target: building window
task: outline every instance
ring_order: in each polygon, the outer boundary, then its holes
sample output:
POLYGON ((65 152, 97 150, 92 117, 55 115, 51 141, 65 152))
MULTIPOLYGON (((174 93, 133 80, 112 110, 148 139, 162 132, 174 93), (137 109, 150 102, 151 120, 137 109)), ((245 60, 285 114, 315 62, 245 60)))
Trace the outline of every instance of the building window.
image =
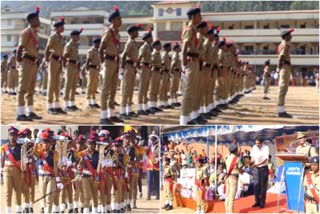
POLYGON ((280 28, 284 28, 287 29, 291 27, 288 25, 281 25, 280 28))
POLYGON ((262 28, 266 29, 270 29, 269 25, 264 25, 264 27, 262 28))
POLYGON ((182 12, 181 8, 177 8, 176 11, 176 16, 181 16, 182 12))
POLYGON ((11 35, 7 35, 7 41, 10 42, 11 42, 12 38, 11 35))
POLYGON ((11 26, 12 24, 12 20, 10 19, 8 19, 8 26, 11 26))
POLYGON ((171 27, 170 25, 171 31, 182 31, 183 30, 183 26, 182 22, 171 22, 171 27))
POLYGON ((159 16, 163 16, 164 11, 161 7, 158 12, 159 14, 159 16))
POLYGON ((306 28, 306 24, 302 24, 301 26, 300 24, 300 28, 306 28))
POLYGON ((253 54, 254 52, 254 47, 252 46, 245 46, 245 52, 248 54, 253 54))
POLYGON ((246 24, 245 29, 252 29, 255 28, 251 25, 247 25, 246 24))
POLYGON ((231 27, 230 25, 228 29, 233 30, 234 28, 233 24, 231 27))

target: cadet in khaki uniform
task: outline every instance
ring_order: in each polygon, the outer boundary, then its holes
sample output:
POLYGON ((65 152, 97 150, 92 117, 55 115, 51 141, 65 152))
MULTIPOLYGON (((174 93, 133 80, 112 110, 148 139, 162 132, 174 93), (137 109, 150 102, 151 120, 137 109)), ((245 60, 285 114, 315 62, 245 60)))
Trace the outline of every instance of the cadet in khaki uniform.
POLYGON ((135 83, 138 63, 138 48, 135 39, 139 36, 139 32, 140 26, 128 26, 127 33, 129 34, 129 38, 126 44, 123 52, 121 57, 122 61, 121 65, 121 69, 123 69, 123 73, 122 92, 122 97, 120 107, 120 114, 119 118, 123 120, 128 119, 131 117, 135 117, 139 116, 132 110, 132 101, 135 83))
POLYGON ((114 6, 114 11, 110 14, 108 19, 111 24, 109 28, 105 32, 101 41, 101 44, 99 48, 100 60, 103 65, 103 73, 104 71, 103 80, 103 85, 101 93, 101 103, 100 124, 111 124, 114 122, 124 122, 124 121, 115 116, 114 109, 115 98, 118 78, 119 63, 120 45, 120 36, 118 31, 122 23, 121 17, 119 12, 118 7, 114 6))
POLYGON ((178 43, 176 43, 173 47, 173 51, 175 52, 172 57, 171 66, 171 71, 170 71, 172 78, 171 77, 170 94, 170 98, 169 103, 170 103, 172 107, 178 107, 182 105, 178 102, 177 90, 178 91, 180 83, 181 67, 181 60, 179 55, 181 51, 181 49, 178 43))
POLYGON ((39 85, 39 89, 41 93, 43 96, 47 96, 48 79, 48 68, 45 58, 43 58, 43 60, 39 67, 39 71, 41 78, 39 85))
POLYGON ((238 149, 237 145, 233 144, 232 143, 229 147, 229 150, 230 154, 226 160, 226 164, 227 174, 225 182, 226 188, 226 192, 225 207, 226 213, 233 213, 234 211, 234 201, 237 190, 239 174, 241 171, 243 165, 241 161, 238 157, 238 149))
POLYGON ((171 43, 166 43, 163 45, 164 51, 161 57, 161 63, 162 65, 161 74, 160 90, 159 94, 160 104, 159 108, 162 109, 174 108, 168 103, 168 94, 170 83, 170 74, 169 74, 171 67, 171 58, 169 54, 169 53, 171 50, 171 43))
POLYGON ((96 99, 95 95, 98 88, 99 79, 100 65, 100 59, 98 50, 100 46, 101 40, 100 36, 99 38, 95 38, 93 41, 94 45, 93 46, 88 52, 86 60, 86 70, 88 71, 89 75, 89 80, 86 94, 87 100, 87 104, 88 108, 100 108, 100 106, 96 103, 96 99))
POLYGON ((310 159, 311 167, 311 171, 307 172, 305 176, 304 177, 305 197, 306 207, 306 213, 310 213, 314 214, 319 213, 319 208, 320 204, 319 199, 320 188, 319 167, 319 156, 315 156, 311 158, 310 159))
POLYGON ((4 182, 4 186, 5 198, 6 204, 5 213, 12 213, 11 207, 12 203, 12 193, 14 189, 15 195, 15 200, 16 207, 15 212, 17 213, 22 212, 21 201, 21 168, 20 164, 21 156, 21 145, 17 143, 17 139, 19 130, 11 126, 8 130, 9 139, 7 144, 2 145, 1 150, 1 174, 3 174, 4 182))
POLYGON ((173 209, 173 180, 174 174, 170 165, 170 158, 165 158, 165 162, 163 171, 164 181, 165 202, 165 204, 163 208, 162 209, 170 210, 173 209))
POLYGON ((197 161, 197 164, 195 180, 196 194, 196 212, 200 214, 203 214, 205 211, 205 196, 206 188, 208 185, 208 178, 207 171, 204 165, 205 164, 205 160, 204 157, 199 157, 197 161))
POLYGON ((219 42, 218 47, 219 48, 218 55, 219 66, 218 71, 218 76, 217 87, 215 92, 216 106, 217 106, 219 110, 220 108, 225 106, 224 92, 225 88, 226 74, 226 69, 224 64, 225 62, 225 57, 226 45, 225 40, 223 40, 219 42))
POLYGON ((292 38, 292 37, 291 33, 295 30, 293 29, 289 29, 291 30, 283 30, 281 33, 282 41, 280 45, 278 47, 278 55, 279 53, 278 61, 277 72, 279 72, 279 83, 278 104, 278 116, 281 117, 288 118, 292 118, 292 115, 291 115, 286 112, 284 107, 285 103, 285 97, 289 87, 291 71, 290 47, 290 42, 292 38))
POLYGON ((197 88, 199 93, 197 95, 197 100, 193 105, 193 112, 191 118, 198 122, 199 124, 203 124, 207 122, 206 118, 210 118, 209 117, 205 115, 205 110, 204 105, 205 97, 207 86, 207 82, 208 78, 206 78, 207 76, 205 73, 205 69, 203 66, 203 64, 205 56, 205 42, 208 31, 208 26, 207 21, 202 21, 201 23, 197 25, 198 32, 198 36, 200 44, 199 48, 200 54, 200 73, 195 77, 197 77, 196 84, 195 88, 197 88))
MULTIPOLYGON (((307 140, 307 133, 305 132, 298 132, 297 135, 297 139, 299 140, 299 144, 297 148, 296 149, 296 153, 299 154, 304 154, 310 159, 312 157, 317 156, 319 155, 319 151, 313 146, 308 143, 307 140)), ((305 165, 310 167, 310 165, 307 164, 305 165)))
POLYGON ((48 91, 47 102, 48 100, 47 108, 47 112, 52 115, 61 114, 66 114, 66 112, 62 110, 60 106, 59 99, 59 95, 60 77, 62 69, 63 54, 65 42, 63 36, 60 34, 64 32, 64 19, 62 16, 61 20, 54 23, 55 32, 49 39, 45 51, 45 59, 48 64, 48 91))
POLYGON ((160 86, 159 82, 161 81, 161 76, 160 72, 161 68, 161 54, 160 56, 161 45, 160 40, 157 40, 152 43, 153 50, 151 60, 152 58, 152 63, 151 76, 150 83, 149 100, 150 100, 148 105, 151 113, 153 114, 157 112, 162 111, 161 109, 157 108, 157 103, 159 91, 159 86, 160 86))
POLYGON ((224 96, 224 104, 228 105, 229 102, 231 97, 232 76, 232 72, 233 58, 232 49, 233 43, 232 41, 228 41, 226 44, 227 49, 226 50, 225 55, 225 59, 224 63, 226 71, 225 85, 224 96))
POLYGON ((270 64, 270 60, 268 59, 269 60, 265 61, 264 74, 263 72, 264 84, 264 95, 263 99, 268 99, 266 100, 271 99, 267 97, 267 95, 269 90, 271 78, 270 64))
POLYGON ((1 84, 2 92, 4 93, 8 93, 7 89, 8 85, 8 55, 3 55, 1 63, 1 84))
POLYGON ((8 83, 9 88, 9 95, 16 95, 16 87, 18 83, 18 72, 17 68, 16 53, 16 48, 13 52, 13 54, 10 59, 8 63, 8 67, 9 73, 8 72, 9 78, 8 77, 9 85, 8 83))
POLYGON ((193 8, 188 10, 187 15, 190 22, 182 34, 183 47, 182 48, 182 61, 184 68, 185 72, 185 76, 186 76, 184 85, 185 85, 182 98, 182 105, 180 117, 180 125, 194 124, 199 122, 191 119, 196 117, 196 113, 192 110, 193 103, 197 101, 197 95, 196 90, 197 92, 196 83, 197 75, 199 75, 199 48, 200 43, 197 37, 197 31, 196 26, 200 23, 202 18, 201 15, 201 11, 199 7, 193 8))
POLYGON ((144 44, 140 47, 139 52, 139 58, 138 60, 140 64, 140 80, 139 84, 138 101, 138 112, 136 112, 140 115, 147 115, 151 112, 150 111, 148 107, 148 91, 151 74, 151 58, 152 48, 151 44, 153 41, 152 35, 152 31, 150 29, 149 32, 145 33, 142 37, 143 41, 144 39, 144 44))
POLYGON ((78 45, 80 38, 80 34, 81 34, 83 30, 81 27, 80 31, 76 30, 73 30, 70 34, 71 38, 69 42, 65 45, 63 56, 65 71, 65 78, 64 99, 64 106, 65 106, 64 110, 67 111, 76 111, 80 110, 75 104, 75 96, 77 81, 79 77, 79 62, 78 45))
POLYGON ((17 51, 17 60, 20 64, 19 78, 19 82, 17 102, 17 107, 16 111, 17 115, 16 121, 31 121, 34 119, 43 119, 37 115, 33 111, 33 97, 35 89, 36 82, 37 68, 38 54, 39 50, 38 43, 39 42, 36 30, 40 25, 39 16, 40 9, 38 6, 36 12, 28 14, 26 18, 29 24, 29 27, 25 28, 20 35, 19 44, 17 51), (25 111, 30 115, 26 116, 25 111), (26 103, 27 107, 24 107, 26 103))

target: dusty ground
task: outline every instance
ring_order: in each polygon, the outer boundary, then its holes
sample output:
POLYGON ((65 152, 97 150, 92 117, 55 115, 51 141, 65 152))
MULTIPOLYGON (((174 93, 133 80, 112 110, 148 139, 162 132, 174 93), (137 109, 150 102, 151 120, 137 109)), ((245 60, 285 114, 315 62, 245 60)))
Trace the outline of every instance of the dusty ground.
MULTIPOLYGON (((159 200, 155 200, 155 198, 156 197, 152 196, 151 200, 146 200, 147 192, 146 180, 144 178, 143 183, 143 187, 142 192, 143 190, 143 195, 141 199, 139 198, 138 197, 137 204, 138 209, 134 209, 130 212, 127 213, 159 213, 159 200)), ((6 207, 5 196, 3 185, 2 183, 1 185, 1 208, 5 209, 4 208, 6 207)), ((34 204, 34 213, 40 213, 40 202, 38 202, 34 204)), ((39 186, 37 184, 36 188, 36 192, 35 199, 37 199, 41 196, 40 191, 38 191, 39 186)), ((14 203, 15 199, 13 198, 15 197, 13 193, 13 197, 12 212, 14 212, 15 208, 14 203)), ((22 199, 23 201, 23 196, 22 199)))
MULTIPOLYGON (((290 119, 277 118, 277 92, 278 88, 274 86, 270 88, 269 96, 271 100, 262 100, 263 90, 262 86, 258 86, 256 90, 242 98, 239 103, 232 106, 217 117, 209 121, 209 124, 318 124, 319 118, 319 96, 314 87, 290 87, 286 99, 286 106, 287 112, 291 113, 295 118, 290 119)), ((96 110, 88 110, 86 107, 85 95, 77 95, 76 100, 77 106, 83 110, 80 112, 72 112, 67 115, 63 115, 53 116, 46 113, 46 98, 37 93, 35 96, 35 103, 34 108, 36 113, 44 117, 41 121, 27 122, 19 123, 15 121, 15 111, 16 97, 2 94, 1 99, 2 102, 1 117, 2 124, 52 124, 56 125, 61 124, 99 124, 99 119, 100 111, 96 110)), ((175 125, 179 124, 179 119, 180 107, 173 110, 166 110, 155 115, 147 116, 143 116, 125 121, 126 124, 141 125, 153 124, 155 125, 162 124, 175 125)), ((134 99, 133 103, 137 104, 137 91, 135 91, 134 99)), ((116 100, 120 104, 120 93, 118 90, 116 100)), ((136 110, 136 104, 132 107, 136 110)), ((117 112, 120 108, 116 106, 117 112)), ((98 99, 100 99, 98 94, 98 99)), ((61 102, 62 105, 62 97, 61 102)))

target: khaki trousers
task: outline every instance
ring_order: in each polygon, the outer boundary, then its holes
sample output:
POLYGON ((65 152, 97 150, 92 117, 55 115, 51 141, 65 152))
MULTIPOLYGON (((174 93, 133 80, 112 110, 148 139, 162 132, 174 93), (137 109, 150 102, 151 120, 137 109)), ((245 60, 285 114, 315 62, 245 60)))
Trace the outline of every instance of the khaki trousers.
MULTIPOLYGON (((56 182, 55 177, 47 176, 39 176, 39 180, 40 188, 42 191, 42 195, 48 194, 49 192, 53 191, 56 187, 56 182)), ((54 198, 56 197, 56 194, 51 194, 49 195, 43 199, 44 204, 46 204, 46 208, 47 208, 49 213, 51 213, 52 209, 52 206, 54 202, 54 198)))
POLYGON ((87 90, 86 94, 86 98, 89 99, 95 99, 96 92, 98 88, 99 78, 99 70, 92 68, 90 68, 89 71, 89 78, 87 90))
POLYGON ((70 183, 70 178, 62 178, 62 182, 64 186, 61 196, 61 202, 65 204, 65 203, 69 202, 68 203, 72 204, 73 202, 73 192, 72 183, 70 183))
POLYGON ((271 80, 268 76, 266 79, 265 77, 264 84, 264 94, 267 94, 270 86, 270 82, 271 80))
POLYGON ((85 194, 84 195, 84 202, 83 206, 84 208, 88 208, 92 206, 90 206, 90 201, 93 200, 93 207, 97 207, 98 205, 98 193, 97 195, 98 190, 97 185, 93 179, 92 177, 82 177, 82 184, 83 190, 85 194))
POLYGON ((81 202, 82 205, 80 206, 83 206, 84 200, 84 190, 82 186, 82 181, 81 179, 83 178, 78 178, 74 181, 73 188, 73 201, 76 202, 81 202))
POLYGON ((280 71, 279 76, 279 84, 278 101, 278 106, 284 106, 285 104, 285 97, 287 93, 290 81, 291 70, 291 66, 287 65, 283 65, 280 71))
POLYGON ((207 106, 208 104, 208 100, 209 93, 208 88, 210 88, 209 84, 211 80, 211 70, 213 69, 205 67, 203 69, 203 73, 202 71, 201 76, 200 88, 201 92, 200 96, 201 98, 200 102, 200 106, 207 106))
POLYGON ((16 69, 11 69, 8 74, 8 78, 9 84, 8 84, 10 89, 15 89, 18 83, 18 70, 16 69))
POLYGON ((151 76, 150 86, 150 90, 149 95, 151 103, 152 102, 157 102, 159 92, 160 84, 159 84, 161 80, 161 76, 160 71, 152 71, 151 76))
POLYGON ((226 213, 233 213, 234 209, 234 201, 237 190, 238 180, 239 179, 233 176, 229 176, 226 181, 226 192, 225 207, 226 213))
POLYGON ((170 79, 169 73, 167 72, 163 72, 161 76, 161 81, 160 85, 162 86, 160 86, 159 97, 160 101, 166 102, 168 99, 168 94, 170 79))
POLYGON ((133 172, 132 177, 129 184, 129 190, 128 199, 131 200, 136 200, 137 198, 137 187, 138 183, 139 173, 134 173, 133 172))
POLYGON ((107 108, 114 109, 114 103, 118 79, 118 62, 106 60, 105 59, 103 69, 104 74, 103 79, 103 83, 101 95, 101 110, 107 110, 107 108))
POLYGON ((35 89, 36 84, 37 68, 37 64, 32 64, 27 61, 24 58, 20 66, 19 78, 18 97, 17 102, 17 106, 24 106, 25 104, 25 99, 27 103, 27 106, 33 106, 33 97, 35 89))
POLYGON ((130 106, 132 105, 132 101, 135 83, 136 75, 136 67, 135 69, 132 65, 126 64, 124 70, 124 76, 122 84, 122 93, 121 106, 123 107, 130 106))
POLYGON ((142 67, 140 75, 139 91, 138 94, 138 104, 147 104, 148 102, 148 95, 147 97, 149 85, 150 80, 151 72, 150 68, 142 67))
POLYGON ((170 202, 174 201, 173 200, 173 194, 171 190, 170 189, 170 184, 169 182, 165 180, 164 183, 164 187, 165 199, 169 201, 170 202))
POLYGON ((67 101, 74 101, 75 99, 75 93, 78 77, 78 69, 75 64, 68 63, 67 66, 65 76, 65 83, 64 96, 64 100, 67 101))
POLYGON ((15 195, 15 205, 21 206, 21 182, 22 178, 21 171, 14 167, 6 167, 5 165, 4 170, 3 176, 4 180, 4 189, 6 204, 7 207, 11 207, 12 203, 12 195, 14 189, 15 195))
POLYGON ((4 71, 2 71, 1 74, 1 87, 3 88, 7 88, 8 86, 8 71, 6 70, 4 71))
POLYGON ((31 175, 31 182, 29 187, 29 184, 24 180, 26 179, 22 179, 21 183, 22 185, 22 194, 24 199, 24 203, 29 203, 34 201, 35 199, 35 189, 36 181, 36 177, 35 175, 31 175))
POLYGON ((177 92, 179 88, 179 87, 180 71, 174 71, 172 74, 172 76, 170 88, 170 98, 173 99, 177 100, 178 96, 177 98, 177 92))
POLYGON ((205 209, 205 200, 202 200, 202 192, 201 190, 197 190, 196 193, 196 210, 198 211, 202 210, 200 211, 204 211, 205 209))
POLYGON ((59 98, 60 88, 59 90, 60 82, 60 77, 62 69, 62 67, 61 62, 53 59, 51 59, 51 60, 48 67, 48 73, 46 72, 43 73, 43 89, 48 86, 48 95, 47 100, 48 98, 48 103, 59 102, 59 98))

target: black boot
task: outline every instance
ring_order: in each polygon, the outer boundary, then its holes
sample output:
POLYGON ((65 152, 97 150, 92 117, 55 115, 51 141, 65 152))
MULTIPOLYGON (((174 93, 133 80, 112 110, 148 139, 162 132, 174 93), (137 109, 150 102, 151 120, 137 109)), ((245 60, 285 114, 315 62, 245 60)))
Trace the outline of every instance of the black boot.
POLYGON ((166 208, 167 212, 168 210, 172 210, 174 208, 172 207, 174 206, 170 205, 166 208))
POLYGON ((165 204, 162 208, 163 209, 167 209, 168 206, 169 208, 169 204, 165 204))

